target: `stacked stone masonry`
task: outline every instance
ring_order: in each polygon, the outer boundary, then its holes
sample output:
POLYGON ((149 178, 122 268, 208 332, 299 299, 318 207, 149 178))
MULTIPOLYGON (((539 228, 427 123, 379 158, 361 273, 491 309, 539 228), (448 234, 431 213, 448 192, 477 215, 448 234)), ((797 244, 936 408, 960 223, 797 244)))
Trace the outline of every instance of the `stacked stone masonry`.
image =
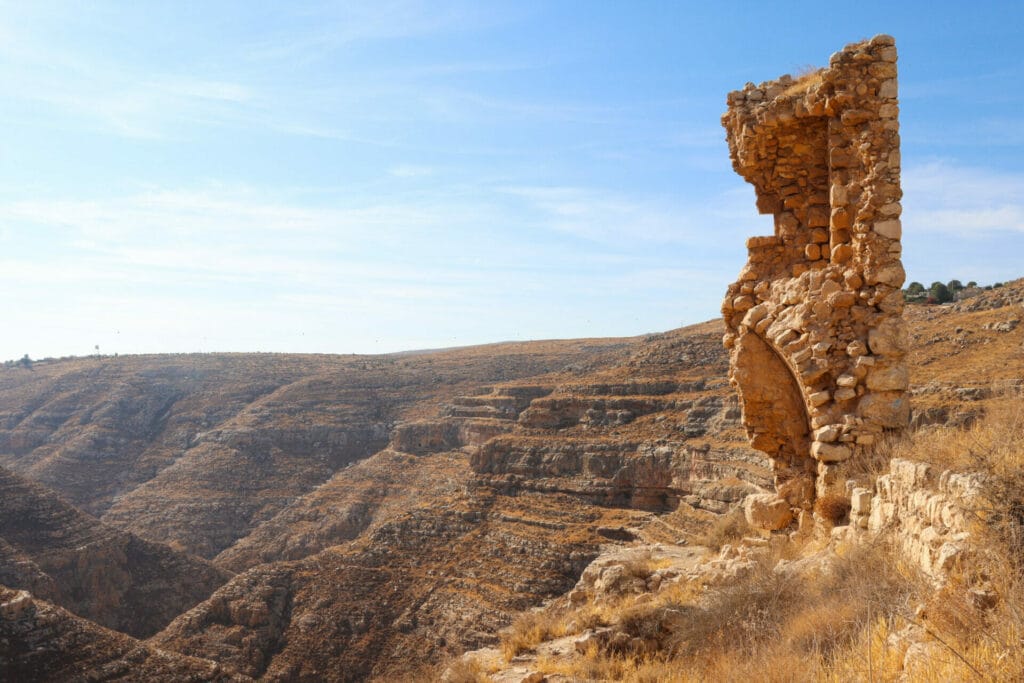
POLYGON ((828 67, 794 80, 790 75, 728 94, 728 111, 722 116, 734 170, 755 187, 757 210, 774 216, 774 235, 747 239, 749 257, 736 282, 730 285, 721 309, 728 329, 723 342, 731 352, 731 380, 741 396, 744 423, 753 446, 771 456, 778 493, 795 507, 808 509, 815 498, 838 484, 838 466, 858 450, 871 446, 883 431, 902 428, 909 419, 906 329, 902 318, 901 203, 896 51, 893 37, 881 35, 833 54, 828 67))
POLYGON ((851 494, 850 525, 833 529, 832 536, 841 539, 866 533, 871 537, 886 532, 909 566, 916 567, 939 587, 947 582, 954 569, 961 568, 975 551, 971 539, 971 528, 981 501, 983 478, 979 473, 963 473, 947 470, 939 473, 927 463, 896 458, 891 460, 889 473, 878 477, 874 491, 866 488, 853 488, 851 494))

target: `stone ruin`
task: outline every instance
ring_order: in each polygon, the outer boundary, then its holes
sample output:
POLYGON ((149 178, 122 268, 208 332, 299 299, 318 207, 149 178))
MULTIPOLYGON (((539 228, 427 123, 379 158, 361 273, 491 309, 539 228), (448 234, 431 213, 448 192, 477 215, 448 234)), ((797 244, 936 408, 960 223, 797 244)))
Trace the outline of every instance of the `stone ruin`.
MULTIPOLYGON (((909 419, 906 329, 902 318, 901 203, 896 52, 894 38, 882 34, 833 54, 827 67, 799 78, 787 76, 728 94, 728 111, 722 116, 734 170, 755 187, 758 212, 774 215, 774 235, 748 238, 748 261, 721 305, 727 329, 723 342, 730 352, 730 379, 740 395, 744 421, 752 446, 768 454, 772 462, 778 495, 793 511, 810 510, 815 499, 835 487, 841 463, 875 442, 884 431, 903 428, 909 419)), ((774 527, 788 525, 788 512, 776 516, 774 527)))

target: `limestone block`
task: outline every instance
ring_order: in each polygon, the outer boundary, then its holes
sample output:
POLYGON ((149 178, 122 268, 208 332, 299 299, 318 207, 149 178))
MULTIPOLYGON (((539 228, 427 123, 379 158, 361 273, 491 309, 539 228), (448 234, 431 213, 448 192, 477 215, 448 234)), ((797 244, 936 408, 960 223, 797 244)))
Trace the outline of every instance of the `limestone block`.
MULTIPOLYGON (((873 229, 879 234, 890 239, 897 240, 901 239, 901 223, 899 219, 890 219, 888 220, 876 222, 873 229)), ((895 205, 898 209, 899 204, 895 205)))
POLYGON ((832 248, 831 257, 831 262, 838 264, 842 264, 847 262, 853 257, 854 253, 853 247, 848 244, 840 244, 832 248))
POLYGON ((845 185, 838 183, 833 183, 830 187, 830 202, 832 206, 842 206, 848 203, 848 191, 845 185))
POLYGON ((897 81, 895 78, 891 78, 882 82, 878 91, 878 96, 882 98, 893 99, 897 97, 898 90, 897 85, 897 81))
POLYGON ((846 446, 820 442, 816 441, 811 445, 811 455, 820 462, 840 462, 849 458, 851 454, 850 448, 846 446))
MULTIPOLYGON (((879 213, 885 216, 899 216, 902 210, 900 202, 892 202, 883 206, 879 209, 879 213)), ((899 239, 899 236, 895 237, 892 237, 886 234, 892 239, 899 239)), ((876 231, 881 232, 878 228, 876 224, 876 231)))
POLYGON ((906 352, 907 344, 907 332, 905 324, 902 318, 886 318, 876 327, 868 332, 868 344, 872 353, 885 356, 899 356, 906 352))
POLYGON ((826 298, 833 294, 843 291, 840 284, 834 280, 828 279, 823 282, 820 291, 820 296, 826 298))
POLYGON ((902 286, 906 278, 905 271, 900 263, 890 263, 885 265, 876 267, 870 267, 865 269, 865 278, 868 284, 882 284, 898 288, 902 286))
POLYGON ((856 295, 852 292, 838 292, 829 296, 828 301, 833 308, 848 308, 854 305, 856 301, 856 295))
POLYGON ((849 401, 857 397, 857 393, 855 389, 848 387, 840 387, 834 394, 834 401, 841 402, 849 401))
POLYGON ((754 306, 754 301, 750 296, 745 295, 733 298, 732 304, 733 310, 742 312, 748 310, 754 306))
POLYGON ((816 407, 828 402, 831 398, 829 391, 820 391, 811 394, 808 399, 811 405, 816 407))
POLYGON ((792 521, 793 517, 789 504, 775 494, 769 493, 751 494, 744 501, 743 508, 746 521, 752 526, 772 531, 786 528, 792 521))
POLYGON ((869 371, 867 375, 866 384, 867 388, 876 391, 902 391, 907 389, 909 384, 909 372, 906 366, 902 364, 894 365, 876 366, 869 371))
POLYGON ((870 514, 871 510, 872 493, 869 489, 858 487, 853 490, 851 496, 851 513, 854 515, 866 515, 870 514))
POLYGON ((890 476, 893 482, 898 484, 905 490, 910 491, 924 489, 930 487, 934 477, 932 468, 929 464, 895 457, 890 463, 890 476))
POLYGON ((831 443, 837 441, 842 431, 842 425, 830 424, 815 430, 814 435, 816 441, 824 443, 831 443))
POLYGON ((948 572, 952 570, 963 553, 963 548, 957 544, 947 542, 942 545, 936 554, 932 569, 933 572, 937 571, 948 572))
POLYGON ((743 324, 749 327, 753 327, 768 314, 769 309, 767 305, 763 303, 754 306, 748 310, 743 320, 743 324))
POLYGON ((899 109, 897 104, 886 104, 879 107, 878 114, 879 118, 884 119, 894 119, 898 117, 899 109))

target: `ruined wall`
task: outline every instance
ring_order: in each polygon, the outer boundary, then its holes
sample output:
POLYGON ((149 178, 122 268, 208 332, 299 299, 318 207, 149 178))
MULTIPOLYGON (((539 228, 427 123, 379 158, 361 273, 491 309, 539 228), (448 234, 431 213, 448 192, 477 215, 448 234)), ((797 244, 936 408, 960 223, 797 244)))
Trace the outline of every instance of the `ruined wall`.
POLYGON ((907 560, 937 584, 945 583, 952 569, 970 553, 972 512, 977 509, 984 479, 977 473, 959 473, 949 470, 938 473, 930 464, 894 458, 890 464, 890 473, 878 477, 874 496, 868 489, 854 489, 852 497, 851 526, 856 530, 865 529, 874 534, 890 530, 896 546, 907 560))
POLYGON ((757 210, 774 216, 774 235, 748 238, 749 259, 736 282, 729 286, 722 308, 727 327, 724 343, 731 353, 731 380, 741 396, 744 422, 753 446, 772 457, 778 492, 796 507, 806 507, 834 483, 838 465, 860 448, 870 446, 883 430, 903 427, 908 422, 906 333, 902 317, 901 204, 896 55, 893 37, 881 35, 833 54, 828 67, 798 79, 787 76, 728 94, 728 111, 722 116, 734 170, 755 187, 757 210))

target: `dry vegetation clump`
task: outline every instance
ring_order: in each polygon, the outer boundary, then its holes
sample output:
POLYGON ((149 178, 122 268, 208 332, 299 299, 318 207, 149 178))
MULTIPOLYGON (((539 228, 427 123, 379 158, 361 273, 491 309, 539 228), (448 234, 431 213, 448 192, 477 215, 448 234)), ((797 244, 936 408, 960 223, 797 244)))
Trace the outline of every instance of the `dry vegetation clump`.
POLYGON ((878 438, 873 448, 869 449, 857 449, 851 457, 840 465, 839 481, 853 480, 859 485, 873 490, 875 482, 879 477, 890 472, 890 460, 895 457, 907 457, 907 437, 905 433, 885 433, 878 438))
MULTIPOLYGON (((521 615, 502 633, 500 647, 503 656, 507 662, 521 653, 531 651, 542 642, 568 635, 578 634, 587 630, 607 626, 619 619, 641 595, 627 593, 610 596, 600 601, 591 600, 579 608, 557 607, 527 612, 521 615)), ((669 558, 654 558, 650 553, 621 564, 624 578, 636 578, 645 582, 654 572, 672 564, 669 558)), ((659 593, 656 599, 647 603, 648 609, 669 603, 678 603, 685 597, 688 601, 693 595, 692 588, 687 582, 670 586, 659 593)))
POLYGON ((544 641, 564 636, 569 632, 567 619, 564 610, 538 610, 525 613, 519 617, 502 633, 501 642, 501 650, 506 662, 510 660, 521 653, 531 650, 544 641))
POLYGON ((817 498, 815 502, 814 509, 818 517, 826 521, 832 526, 838 526, 846 523, 851 507, 849 496, 838 492, 831 492, 817 498))
POLYGON ((726 514, 722 515, 713 521, 702 534, 693 537, 693 544, 706 547, 713 551, 719 551, 725 544, 734 543, 755 532, 747 522, 742 509, 736 508, 726 514))
MULTIPOLYGON (((965 428, 928 426, 899 438, 884 439, 876 453, 850 465, 849 477, 868 487, 893 457, 931 462, 936 474, 946 469, 979 473, 981 486, 974 499, 971 550, 941 589, 902 562, 898 550, 884 537, 838 548, 839 557, 826 562, 821 552, 778 563, 784 551, 776 548, 762 564, 732 585, 707 590, 685 580, 655 593, 561 609, 549 624, 534 615, 512 632, 529 633, 532 648, 549 632, 554 637, 606 626, 615 634, 608 640, 595 639, 576 657, 541 657, 538 670, 579 680, 654 681, 756 680, 761 681, 877 681, 1024 680, 1024 405, 1017 394, 989 402, 985 416, 965 428)), ((695 542, 716 549, 751 534, 738 510, 714 522, 695 542)), ((820 498, 816 512, 837 525, 848 516, 848 496, 838 494, 820 498)), ((653 569, 640 560, 628 572, 641 578, 653 569)))
POLYGON ((797 70, 795 77, 794 82, 783 91, 783 96, 789 96, 805 92, 813 86, 823 82, 824 67, 818 67, 811 65, 807 65, 797 70))
POLYGON ((1024 680, 1024 406, 1018 391, 1003 396, 989 405, 984 416, 966 429, 932 429, 918 431, 909 438, 911 448, 938 468, 980 473, 981 488, 971 511, 973 554, 946 586, 926 599, 922 622, 929 635, 947 655, 932 670, 936 677, 976 677, 995 680, 1024 680))
MULTIPOLYGON (((491 679, 484 667, 476 659, 457 658, 447 668, 440 679, 445 683, 489 683, 491 679)), ((425 671, 414 676, 409 680, 438 680, 436 669, 430 672, 425 671)))

